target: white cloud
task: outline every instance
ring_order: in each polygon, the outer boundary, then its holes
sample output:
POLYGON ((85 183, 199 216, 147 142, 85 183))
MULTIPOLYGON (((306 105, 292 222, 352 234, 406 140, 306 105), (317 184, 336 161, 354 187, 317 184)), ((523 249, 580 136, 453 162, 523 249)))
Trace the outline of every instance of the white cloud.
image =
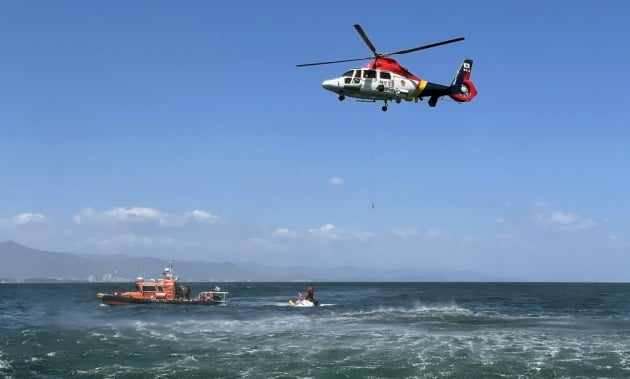
POLYGON ((120 226, 127 225, 154 225, 163 228, 182 227, 191 223, 214 224, 221 220, 218 216, 203 210, 195 210, 179 214, 170 215, 157 209, 141 207, 124 208, 121 207, 106 211, 99 212, 91 208, 84 209, 72 217, 76 225, 116 225, 120 226))
POLYGON ((195 210, 185 214, 186 219, 200 222, 213 223, 217 221, 219 217, 208 212, 200 210, 195 210))
POLYGON ((344 184, 345 182, 345 180, 343 178, 334 176, 336 177, 331 177, 329 180, 329 184, 333 185, 334 186, 340 186, 344 184))
POLYGON ((403 228, 405 229, 397 228, 393 228, 392 231, 395 235, 402 238, 416 237, 425 237, 429 239, 446 239, 450 237, 450 235, 448 232, 436 230, 429 230, 424 233, 414 228, 410 227, 411 228, 403 228))
POLYGON ((334 225, 330 224, 326 224, 318 228, 308 229, 308 231, 312 236, 321 238, 330 239, 338 239, 340 232, 334 225))
POLYGON ((73 219, 76 224, 102 223, 111 224, 155 223, 161 225, 166 224, 166 220, 167 214, 153 208, 139 207, 125 208, 119 207, 108 211, 98 212, 91 208, 84 209, 74 216, 73 219))
POLYGON ((222 232, 213 225, 219 224, 220 218, 212 213, 198 209, 176 214, 169 214, 158 209, 145 207, 120 207, 109 210, 101 211, 90 208, 82 210, 73 216, 74 226, 71 233, 66 234, 79 241, 79 245, 85 248, 108 249, 114 251, 123 251, 136 250, 142 248, 165 248, 171 249, 175 246, 182 247, 207 246, 209 240, 217 238, 217 234, 222 232))
POLYGON ((373 236, 368 232, 359 232, 347 231, 337 227, 332 224, 326 224, 317 228, 312 228, 300 231, 284 227, 276 228, 272 234, 273 238, 298 241, 301 243, 308 243, 308 241, 343 240, 365 240, 373 236))
POLYGON ((545 212, 536 214, 534 217, 535 222, 541 226, 566 231, 573 231, 586 230, 595 227, 596 223, 590 219, 584 218, 579 215, 555 210, 545 210, 545 212))
POLYGON ((293 239, 298 237, 298 233, 295 231, 288 228, 278 228, 273 232, 273 236, 282 238, 293 239))
POLYGON ((200 210, 195 210, 179 215, 180 214, 170 215, 165 215, 160 225, 167 228, 174 227, 184 228, 185 227, 196 224, 197 225, 211 225, 220 223, 221 220, 219 216, 213 214, 206 211, 200 210))
POLYGON ((43 224, 47 223, 47 219, 44 215, 37 213, 23 213, 16 216, 11 220, 14 225, 20 225, 39 224, 43 224))
POLYGON ((332 224, 326 224, 318 228, 312 228, 307 230, 309 236, 312 238, 324 240, 365 240, 371 237, 373 234, 366 232, 355 232, 347 231, 337 227, 332 224))
MULTIPOLYGON (((374 234, 362 232, 356 227, 330 222, 311 223, 309 228, 297 224, 305 220, 289 219, 275 225, 253 225, 223 218, 202 209, 191 208, 169 214, 157 208, 143 207, 123 207, 100 210, 88 208, 75 213, 74 219, 58 220, 36 213, 12 214, 0 220, 0 241, 10 239, 29 246, 50 250, 90 254, 94 253, 119 254, 214 261, 255 262, 276 265, 292 261, 308 261, 314 265, 333 266, 358 263, 377 266, 382 264, 403 267, 417 264, 421 267, 449 267, 453 269, 492 270, 498 274, 505 270, 507 259, 514 259, 512 275, 516 278, 530 278, 524 272, 544 272, 551 279, 558 268, 547 269, 548 262, 570 262, 570 254, 592 250, 592 246, 600 247, 604 254, 615 259, 626 256, 617 253, 630 246, 624 226, 615 224, 615 229, 605 227, 603 219, 596 222, 580 215, 560 210, 550 204, 540 203, 528 210, 529 225, 522 225, 522 215, 513 214, 506 216, 500 211, 486 215, 488 222, 504 223, 493 228, 502 230, 504 234, 491 234, 492 228, 479 230, 452 222, 452 228, 440 230, 439 224, 435 229, 421 228, 412 223, 402 223, 395 227, 372 226, 374 234), (566 232, 549 233, 545 230, 582 230, 595 227, 602 231, 566 239, 566 232), (511 253, 505 260, 495 258, 506 251, 511 253), (382 253, 387 254, 387 259, 382 259, 382 253)), ((594 258, 588 265, 596 266, 600 262, 594 258)))
POLYGON ((399 237, 404 238, 410 237, 417 236, 421 233, 420 232, 414 228, 402 228, 404 229, 398 228, 392 228, 392 233, 399 237))

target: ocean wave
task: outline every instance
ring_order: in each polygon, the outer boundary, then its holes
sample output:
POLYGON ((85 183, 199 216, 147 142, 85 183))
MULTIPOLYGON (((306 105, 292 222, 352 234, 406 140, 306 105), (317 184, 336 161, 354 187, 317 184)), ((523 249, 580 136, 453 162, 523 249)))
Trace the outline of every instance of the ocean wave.
POLYGON ((12 367, 10 361, 3 359, 3 355, 1 351, 0 354, 0 373, 4 371, 9 371, 12 367))
MULTIPOLYGON (((583 329, 585 321, 573 316, 559 315, 516 314, 471 309, 455 304, 435 304, 418 303, 408 307, 379 306, 354 310, 347 307, 329 307, 322 309, 294 309, 283 304, 283 310, 251 310, 221 315, 211 314, 190 314, 188 318, 178 317, 147 317, 146 321, 129 318, 120 319, 115 323, 109 323, 91 331, 91 336, 96 340, 105 341, 109 339, 130 341, 138 337, 157 343, 170 341, 175 342, 186 341, 198 336, 209 341, 222 341, 230 335, 268 336, 275 335, 286 336, 304 328, 321 330, 360 326, 380 328, 420 329, 430 332, 449 330, 462 331, 479 329, 484 330, 500 329, 507 330, 517 330, 523 328, 574 329, 583 329)), ((620 328, 627 324, 612 319, 620 328)), ((597 324, 589 327, 595 328, 602 325, 597 324)))
POLYGON ((407 318, 412 317, 450 317, 468 319, 485 319, 508 320, 556 320, 561 322, 561 320, 571 320, 576 318, 575 316, 563 315, 549 315, 530 313, 521 313, 517 314, 497 311, 498 310, 481 310, 463 307, 456 304, 429 304, 417 303, 412 306, 379 306, 369 309, 363 309, 355 311, 350 310, 344 313, 349 316, 365 317, 374 316, 385 316, 389 317, 398 316, 407 318))
POLYGON ((92 296, 78 307, 58 305, 58 298, 41 309, 40 299, 31 305, 38 310, 23 320, 22 315, 3 315, 7 327, 0 330, 4 342, 0 347, 0 377, 27 375, 46 377, 269 377, 526 377, 630 377, 630 312, 620 296, 592 309, 573 293, 558 292, 550 298, 548 289, 531 294, 538 286, 503 286, 437 285, 426 290, 428 285, 335 284, 317 293, 331 306, 296 309, 287 306, 286 287, 273 286, 235 297, 227 307, 177 307, 157 306, 101 307, 92 296), (57 315, 44 312, 46 307, 58 307, 57 315))
MULTIPOLYGON (((144 377, 162 376, 223 377, 255 376, 262 373, 265 377, 327 376, 426 377, 491 377, 505 375, 580 377, 585 371, 601 377, 623 377, 630 373, 630 346, 628 329, 608 331, 578 329, 575 333, 568 333, 553 325, 534 324, 519 329, 499 323, 473 323, 471 328, 461 327, 467 322, 455 321, 452 317, 484 318, 483 313, 453 304, 417 304, 412 307, 378 307, 373 309, 353 311, 307 312, 282 311, 252 319, 233 320, 192 318, 183 320, 125 322, 71 333, 67 330, 49 331, 31 330, 22 352, 14 351, 13 357, 20 357, 17 368, 11 366, 0 374, 28 369, 34 372, 45 372, 51 376, 144 377), (67 367, 74 367, 68 374, 67 367)), ((16 335, 10 342, 14 349, 22 336, 16 335)), ((0 352, 0 360, 8 359, 0 352)))

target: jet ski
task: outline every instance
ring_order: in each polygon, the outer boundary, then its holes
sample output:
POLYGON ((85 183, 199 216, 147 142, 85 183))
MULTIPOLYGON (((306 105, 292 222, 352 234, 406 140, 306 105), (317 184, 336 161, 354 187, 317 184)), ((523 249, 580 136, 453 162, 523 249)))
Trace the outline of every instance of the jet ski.
POLYGON ((295 300, 291 299, 289 300, 289 304, 290 306, 299 307, 309 307, 318 306, 320 305, 319 301, 316 300, 313 302, 309 300, 303 299, 295 300))
POLYGON ((296 300, 290 299, 289 302, 290 306, 302 307, 306 307, 319 306, 320 305, 319 301, 315 300, 313 296, 315 289, 313 285, 309 283, 306 294, 303 294, 299 291, 296 300))

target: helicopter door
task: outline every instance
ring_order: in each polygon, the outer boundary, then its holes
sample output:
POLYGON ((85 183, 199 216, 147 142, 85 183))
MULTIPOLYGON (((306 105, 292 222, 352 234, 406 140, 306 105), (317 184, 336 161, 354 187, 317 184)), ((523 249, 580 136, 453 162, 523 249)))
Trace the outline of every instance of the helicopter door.
POLYGON ((364 69, 363 72, 363 80, 364 78, 363 88, 368 91, 376 90, 376 89, 378 85, 377 75, 377 71, 376 70, 368 69, 364 69))
POLYGON ((389 92, 393 91, 393 81, 390 72, 381 71, 380 73, 380 77, 378 90, 382 92, 385 91, 385 92, 389 92), (379 87, 382 85, 384 87, 379 87))

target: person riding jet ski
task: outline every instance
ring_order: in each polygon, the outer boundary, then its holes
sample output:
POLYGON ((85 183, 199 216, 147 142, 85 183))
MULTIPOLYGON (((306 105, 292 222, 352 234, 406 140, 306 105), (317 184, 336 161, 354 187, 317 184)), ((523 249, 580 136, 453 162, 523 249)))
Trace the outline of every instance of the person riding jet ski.
POLYGON ((311 283, 307 288, 307 294, 306 292, 305 300, 308 300, 314 303, 314 304, 316 303, 313 297, 314 295, 314 287, 311 283))

